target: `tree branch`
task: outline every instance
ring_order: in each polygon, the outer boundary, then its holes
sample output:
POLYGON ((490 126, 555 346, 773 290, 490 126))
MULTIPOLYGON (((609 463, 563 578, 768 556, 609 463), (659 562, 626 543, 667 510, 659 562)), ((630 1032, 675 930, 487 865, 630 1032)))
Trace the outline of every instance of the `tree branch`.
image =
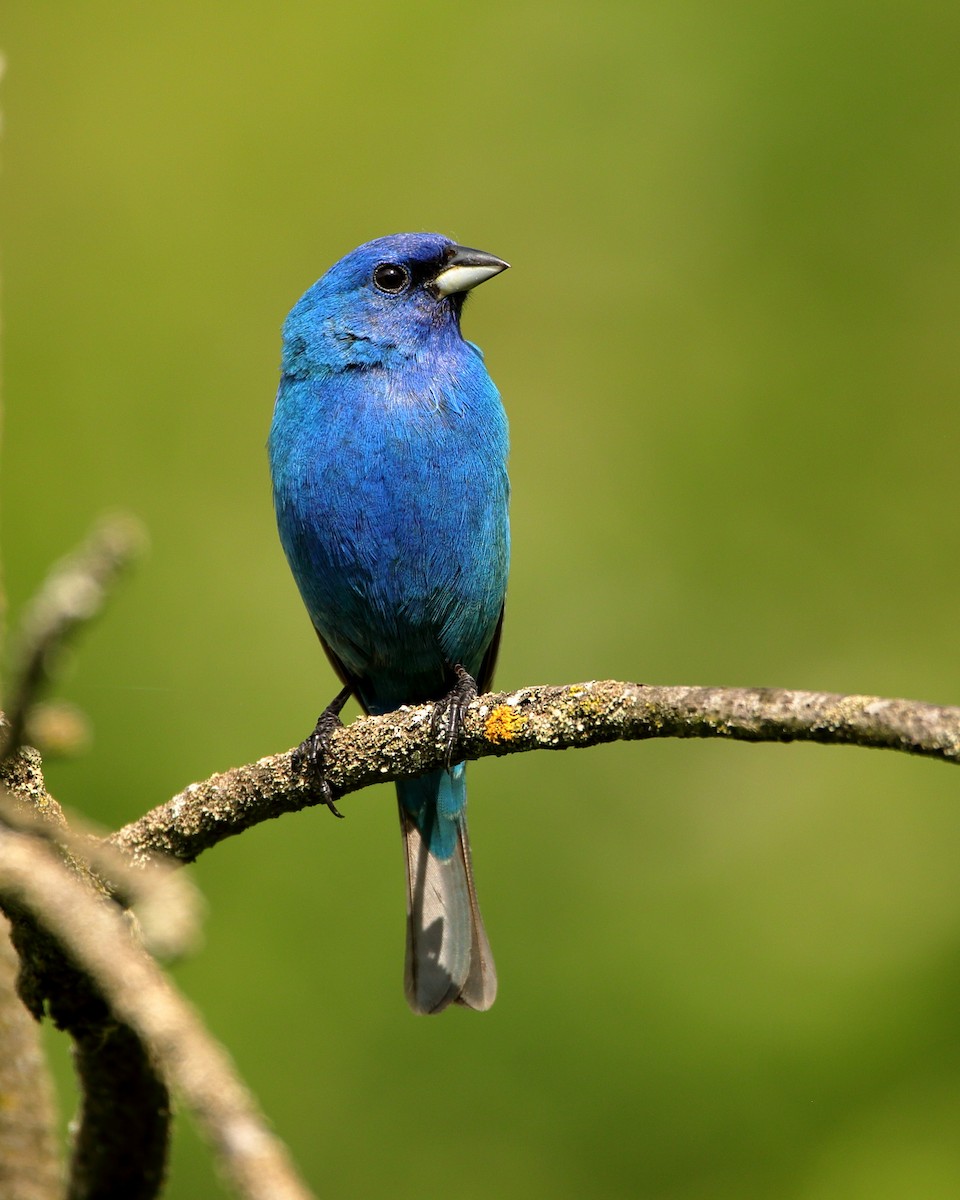
POLYGON ((112 587, 144 547, 145 535, 139 523, 126 515, 102 519, 78 549, 53 567, 24 615, 19 629, 7 705, 7 724, 0 732, 0 758, 8 756, 20 747, 31 711, 53 678, 60 652, 79 628, 93 620, 100 612, 112 587))
MULTIPOLYGON (((128 855, 111 844, 105 836, 73 813, 69 826, 59 805, 44 792, 44 806, 33 794, 28 798, 0 788, 0 824, 41 839, 62 852, 68 865, 100 895, 116 900, 136 919, 139 936, 150 953, 159 959, 176 959, 196 947, 203 903, 197 890, 175 863, 157 856, 147 870, 132 863, 128 855)), ((35 765, 39 779, 39 758, 32 749, 26 749, 0 766, 0 784, 15 785, 16 774, 11 768, 35 765)))
POLYGON ((39 1028, 17 996, 15 982, 19 961, 10 943, 7 922, 0 916, 0 1195, 7 1200, 56 1200, 61 1194, 61 1172, 56 1134, 54 1092, 40 1042, 39 1028))
MULTIPOLYGON (((62 943, 82 971, 96 982, 128 1038, 114 1047, 117 1053, 144 1045, 163 1067, 216 1149, 223 1172, 242 1196, 255 1200, 309 1200, 310 1194, 295 1174, 282 1144, 272 1135, 222 1049, 208 1036, 196 1015, 134 939, 119 907, 95 894, 58 859, 54 850, 32 837, 0 828, 0 896, 29 910, 62 943)), ((94 1190, 76 1174, 70 1196, 125 1196, 153 1195, 160 1179, 139 1177, 144 1165, 138 1147, 122 1146, 114 1135, 108 1148, 115 1175, 103 1177, 103 1163, 98 1161, 98 1190, 94 1190)), ((121 1075, 116 1064, 106 1064, 105 1085, 113 1092, 121 1075)), ((104 1071, 104 1052, 95 1052, 96 1072, 104 1071)), ((162 1170, 163 1148, 150 1159, 162 1170)), ((166 1127, 152 1126, 158 1136, 166 1137, 166 1127)), ((100 1160, 104 1156, 95 1146, 88 1149, 100 1160)), ((87 1094, 86 1101, 98 1103, 98 1096, 87 1094)), ((165 1102, 164 1091, 157 1096, 157 1104, 165 1102)))
POLYGON ((55 902, 56 888, 45 881, 56 870, 90 903, 106 905, 106 888, 75 849, 82 839, 69 833, 60 807, 47 795, 36 751, 24 749, 0 762, 0 782, 9 790, 0 806, 0 905, 10 919, 10 937, 20 957, 19 995, 37 1020, 47 1012, 58 1027, 71 1033, 81 1101, 69 1173, 68 1200, 83 1200, 119 1194, 131 1200, 154 1200, 163 1182, 170 1120, 168 1094, 162 1075, 137 1033, 114 1015, 99 979, 90 977, 44 917, 45 906, 55 902), (17 866, 9 857, 23 846, 22 854, 45 853, 27 887, 11 885, 6 874, 17 866), (11 826, 31 829, 31 836, 14 831, 11 826), (36 903, 36 888, 40 889, 42 903, 36 903), (72 848, 58 844, 59 836, 72 848))
MULTIPOLYGON (((712 737, 749 741, 804 741, 892 749, 957 763, 960 758, 960 708, 869 696, 762 689, 659 687, 607 681, 560 687, 535 687, 478 697, 469 708, 453 754, 453 762, 534 750, 559 750, 623 740, 643 740, 658 737, 712 737)), ((309 780, 294 776, 288 751, 216 775, 187 789, 111 836, 110 841, 143 863, 159 853, 189 863, 206 849, 262 821, 320 803, 323 798, 309 780)), ((446 764, 445 740, 437 737, 432 724, 433 707, 428 705, 358 720, 332 734, 327 761, 328 778, 337 797, 375 783, 418 776, 446 764)))
MULTIPOLYGON (((225 1172, 245 1196, 302 1198, 308 1196, 223 1055, 130 935, 130 919, 105 898, 113 893, 138 903, 142 927, 155 947, 176 954, 190 940, 196 904, 193 891, 167 869, 146 875, 106 841, 68 828, 58 804, 46 793, 37 753, 21 746, 43 692, 52 682, 62 647, 99 613, 111 588, 145 540, 136 522, 117 517, 100 523, 81 548, 53 569, 26 614, 19 634, 8 722, 0 716, 0 782, 10 790, 0 795, 0 905, 11 917, 11 935, 21 960, 17 991, 37 1019, 46 1012, 72 1036, 81 1103, 69 1172, 68 1200, 117 1195, 130 1200, 153 1200, 163 1187, 171 1116, 165 1073, 178 1082, 219 1151, 225 1172)), ((7 1181, 24 1200, 40 1200, 40 1188, 58 1188, 56 1155, 43 1160, 38 1129, 32 1174, 7 1181)), ((21 1121, 1 1127, 6 1143, 27 1136, 26 1111, 21 1121)), ((38 1072, 34 1096, 41 1104, 43 1077, 38 1072)), ((5 1000, 18 1004, 11 987, 5 1000)), ((0 1097, 5 1109, 16 1098, 0 1097)))

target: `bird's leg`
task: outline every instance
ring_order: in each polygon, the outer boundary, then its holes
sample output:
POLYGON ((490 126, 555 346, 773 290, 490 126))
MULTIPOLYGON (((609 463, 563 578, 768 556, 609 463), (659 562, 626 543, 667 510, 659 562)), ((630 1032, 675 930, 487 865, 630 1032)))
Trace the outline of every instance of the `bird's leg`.
POLYGON ((291 764, 294 774, 312 776, 321 793, 321 801, 336 817, 343 818, 336 806, 334 793, 326 777, 325 762, 330 738, 335 729, 342 726, 339 715, 352 692, 352 687, 345 686, 319 716, 314 730, 293 752, 291 764))
POLYGON ((478 694, 476 681, 461 664, 455 664, 452 669, 456 678, 453 687, 445 696, 436 703, 433 719, 433 733, 443 733, 446 746, 446 765, 449 770, 453 750, 462 725, 466 710, 478 694))

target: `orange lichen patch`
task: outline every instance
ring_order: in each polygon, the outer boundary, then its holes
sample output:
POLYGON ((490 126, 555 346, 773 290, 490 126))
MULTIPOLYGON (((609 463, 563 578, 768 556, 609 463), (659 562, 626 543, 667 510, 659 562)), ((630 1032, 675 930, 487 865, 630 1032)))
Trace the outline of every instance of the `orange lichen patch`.
POLYGON ((487 717, 484 726, 484 731, 488 740, 495 743, 511 741, 526 723, 526 718, 509 705, 500 704, 493 708, 487 717))

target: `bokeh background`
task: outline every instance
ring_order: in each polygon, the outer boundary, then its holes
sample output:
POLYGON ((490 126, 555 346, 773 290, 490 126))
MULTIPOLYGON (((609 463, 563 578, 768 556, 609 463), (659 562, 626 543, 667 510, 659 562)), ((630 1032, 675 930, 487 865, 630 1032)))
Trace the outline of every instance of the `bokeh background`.
MULTIPOLYGON (((957 464, 960 439, 960 9, 953 0, 511 3, 122 3, 7 0, 0 27, 5 56, 2 227, 4 347, 3 558, 12 613, 101 511, 131 509, 150 529, 151 556, 80 645, 62 692, 90 715, 95 739, 86 757, 48 766, 57 797, 107 827, 125 823, 195 779, 297 743, 336 688, 284 565, 274 530, 264 452, 285 311, 334 259, 373 235, 434 228, 508 258, 515 267, 470 300, 464 328, 483 347, 512 419, 514 562, 498 682, 505 687, 603 678, 855 691, 960 703, 957 464)), ((485 762, 471 768, 471 822, 481 897, 502 980, 494 1010, 416 1020, 402 1000, 403 882, 396 817, 387 787, 349 798, 344 823, 312 810, 260 828, 209 853, 191 872, 208 899, 204 949, 175 973, 240 1067, 317 1192, 350 1196, 832 1200, 956 1197, 960 1188, 960 776, 944 765, 854 749, 665 742, 485 762)), ((175 1200, 224 1194, 196 1132, 179 1123, 169 1193, 175 1200)), ((65 1051, 53 1037, 67 1114, 72 1103, 65 1051)))

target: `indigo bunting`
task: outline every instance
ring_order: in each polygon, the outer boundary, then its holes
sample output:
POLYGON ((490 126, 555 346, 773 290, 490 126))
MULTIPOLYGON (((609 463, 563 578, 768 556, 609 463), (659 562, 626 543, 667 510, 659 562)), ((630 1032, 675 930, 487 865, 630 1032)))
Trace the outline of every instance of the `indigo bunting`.
MULTIPOLYGON (((509 554, 506 416, 480 350, 460 334, 460 313, 469 290, 507 268, 503 260, 432 234, 400 234, 367 242, 336 263, 295 305, 284 324, 281 376, 269 441, 275 507, 281 543, 315 630, 344 687, 301 750, 322 769, 323 741, 350 693, 371 715, 434 700, 452 740, 467 702, 491 683, 502 622, 509 554)), ((466 823, 465 767, 463 763, 397 784, 407 875, 406 996, 414 1012, 434 1014, 453 1001, 481 1011, 493 1005, 497 987, 495 968, 476 898, 466 823)))

